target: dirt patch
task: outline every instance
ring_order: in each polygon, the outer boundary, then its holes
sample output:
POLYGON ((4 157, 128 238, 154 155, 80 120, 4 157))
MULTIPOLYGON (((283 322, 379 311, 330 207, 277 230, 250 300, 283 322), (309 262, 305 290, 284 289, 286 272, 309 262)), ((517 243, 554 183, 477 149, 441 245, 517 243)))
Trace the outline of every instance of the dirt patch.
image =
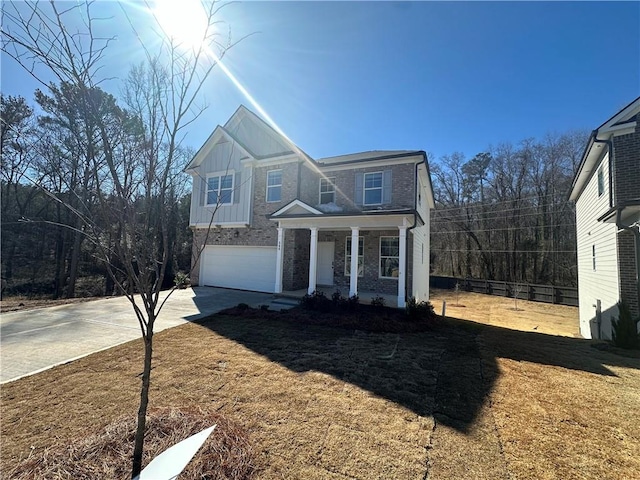
POLYGON ((481 324, 498 326, 523 331, 532 331, 554 335, 559 335, 580 338, 578 308, 574 307, 519 300, 516 311, 513 298, 486 295, 466 292, 460 293, 460 305, 456 305, 456 293, 451 290, 432 290, 430 294, 436 313, 441 314, 444 300, 446 303, 446 316, 454 318, 458 318, 473 321, 481 324))

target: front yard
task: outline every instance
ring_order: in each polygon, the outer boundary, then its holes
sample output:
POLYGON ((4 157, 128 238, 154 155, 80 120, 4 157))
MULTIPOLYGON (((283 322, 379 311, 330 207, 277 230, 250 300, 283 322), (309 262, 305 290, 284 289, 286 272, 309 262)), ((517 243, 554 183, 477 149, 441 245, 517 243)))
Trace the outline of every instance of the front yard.
MULTIPOLYGON (((345 479, 414 479, 587 478, 632 479, 640 470, 640 361, 592 348, 591 342, 572 337, 577 331, 577 309, 519 301, 520 311, 511 310, 513 300, 461 293, 458 306, 450 293, 438 292, 432 300, 439 313, 443 297, 447 297, 447 315, 454 318, 436 330, 413 334, 374 333, 292 323, 272 319, 213 316, 206 323, 180 326, 157 334, 151 398, 151 406, 197 406, 206 411, 221 413, 249 430, 255 454, 256 478, 345 479)), ((10 478, 11 469, 19 460, 56 442, 66 442, 102 428, 123 413, 136 413, 142 348, 139 342, 132 342, 2 386, 1 469, 3 478, 10 478)))

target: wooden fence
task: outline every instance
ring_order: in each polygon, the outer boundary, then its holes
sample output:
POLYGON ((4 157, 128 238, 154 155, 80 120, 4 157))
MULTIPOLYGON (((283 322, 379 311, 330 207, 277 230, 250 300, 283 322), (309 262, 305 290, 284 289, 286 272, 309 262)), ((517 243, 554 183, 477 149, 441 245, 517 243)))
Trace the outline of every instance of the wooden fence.
POLYGON ((564 287, 549 285, 538 285, 532 284, 490 280, 476 279, 467 279, 450 277, 430 276, 430 285, 432 288, 447 289, 454 289, 458 283, 460 290, 485 294, 509 297, 513 297, 517 295, 517 299, 572 306, 578 306, 578 290, 574 287, 564 287))

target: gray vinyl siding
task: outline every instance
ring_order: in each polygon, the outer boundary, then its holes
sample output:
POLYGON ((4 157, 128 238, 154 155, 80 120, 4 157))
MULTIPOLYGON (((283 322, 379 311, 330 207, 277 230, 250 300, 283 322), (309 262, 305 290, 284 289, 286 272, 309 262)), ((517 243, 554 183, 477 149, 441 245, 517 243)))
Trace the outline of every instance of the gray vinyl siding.
POLYGON ((601 300, 602 320, 602 333, 604 338, 611 338, 611 316, 618 316, 616 304, 619 299, 619 285, 617 249, 617 228, 615 224, 598 222, 598 218, 609 209, 609 186, 606 180, 603 194, 598 196, 598 170, 602 165, 605 180, 608 178, 608 158, 606 155, 594 172, 576 203, 577 245, 579 305, 581 335, 586 338, 596 338, 597 334, 595 305, 597 300, 601 300), (595 246, 595 271, 593 267, 593 254, 595 246))
POLYGON ((190 217, 190 225, 209 224, 214 207, 206 207, 206 179, 208 174, 220 172, 234 172, 234 183, 233 204, 220 206, 215 213, 214 224, 235 223, 249 223, 250 204, 251 196, 252 171, 250 167, 244 168, 240 162, 243 155, 238 147, 230 141, 217 143, 206 155, 203 161, 192 174, 193 180, 193 190, 190 217))

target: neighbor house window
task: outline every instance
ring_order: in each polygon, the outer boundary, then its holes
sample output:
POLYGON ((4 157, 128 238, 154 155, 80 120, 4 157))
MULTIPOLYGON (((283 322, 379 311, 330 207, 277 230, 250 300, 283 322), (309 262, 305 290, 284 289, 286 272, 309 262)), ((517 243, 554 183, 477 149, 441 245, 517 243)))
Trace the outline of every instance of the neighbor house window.
POLYGON ((383 178, 383 172, 376 172, 374 173, 364 173, 364 205, 377 205, 382 204, 383 178))
MULTIPOLYGON (((364 273, 364 241, 363 237, 358 237, 358 277, 363 277, 364 273)), ((345 276, 350 276, 351 270, 351 252, 352 238, 347 236, 346 240, 345 261, 345 276)))
POLYGON ((604 176, 603 167, 600 167, 597 174, 598 192, 598 196, 601 196, 604 192, 604 176))
POLYGON ((592 245, 592 263, 593 271, 596 271, 596 249, 595 245, 592 245))
POLYGON ((328 178, 320 178, 320 204, 326 204, 330 203, 335 202, 335 188, 334 184, 335 180, 335 177, 328 178))
POLYGON ((399 237, 380 237, 380 263, 379 276, 382 278, 397 278, 399 275, 399 237))
POLYGON ((266 202, 277 202, 281 200, 282 178, 282 170, 273 170, 268 172, 267 173, 267 189, 266 202))
POLYGON ((227 174, 225 175, 215 175, 207 177, 207 205, 228 205, 232 204, 234 184, 234 174, 227 174))

